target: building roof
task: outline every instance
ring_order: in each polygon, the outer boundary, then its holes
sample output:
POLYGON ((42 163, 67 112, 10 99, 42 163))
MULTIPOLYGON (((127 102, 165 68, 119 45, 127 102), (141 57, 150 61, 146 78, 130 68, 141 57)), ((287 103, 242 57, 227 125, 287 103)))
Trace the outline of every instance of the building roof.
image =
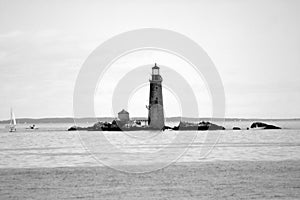
POLYGON ((154 69, 159 69, 159 68, 155 62, 155 66, 151 68, 154 69))
POLYGON ((121 111, 117 114, 128 114, 130 113, 125 110, 123 108, 122 111, 121 111))

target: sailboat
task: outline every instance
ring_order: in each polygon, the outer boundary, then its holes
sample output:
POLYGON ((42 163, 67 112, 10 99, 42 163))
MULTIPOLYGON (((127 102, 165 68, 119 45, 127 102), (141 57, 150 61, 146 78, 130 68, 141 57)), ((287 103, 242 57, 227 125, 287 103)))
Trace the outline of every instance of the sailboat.
POLYGON ((9 132, 15 132, 16 130, 16 121, 15 116, 11 107, 10 114, 11 120, 10 118, 9 132))

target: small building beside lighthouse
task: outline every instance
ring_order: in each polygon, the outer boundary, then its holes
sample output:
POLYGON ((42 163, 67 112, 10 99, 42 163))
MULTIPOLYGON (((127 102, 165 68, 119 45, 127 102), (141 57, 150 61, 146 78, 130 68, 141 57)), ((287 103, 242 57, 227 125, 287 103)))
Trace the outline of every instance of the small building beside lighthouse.
POLYGON ((148 105, 148 124, 151 128, 158 129, 162 129, 164 126, 164 110, 163 106, 162 85, 162 78, 160 75, 159 69, 160 69, 155 62, 155 66, 152 69, 151 79, 149 80, 150 84, 149 107, 148 105))
POLYGON ((129 112, 127 112, 127 111, 123 109, 123 110, 118 113, 118 117, 121 122, 128 122, 130 120, 129 116, 129 112))

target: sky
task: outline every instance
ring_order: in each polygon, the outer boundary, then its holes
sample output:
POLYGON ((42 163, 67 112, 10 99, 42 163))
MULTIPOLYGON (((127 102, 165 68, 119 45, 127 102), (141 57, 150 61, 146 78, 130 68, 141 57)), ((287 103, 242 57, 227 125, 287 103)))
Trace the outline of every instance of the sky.
MULTIPOLYGON (((0 119, 9 119, 9 111, 12 106, 17 118, 26 117, 38 118, 45 117, 64 117, 73 115, 73 94, 77 76, 83 63, 94 49, 112 37, 127 31, 143 28, 156 28, 172 30, 182 34, 196 42, 204 49, 215 65, 223 82, 226 99, 226 117, 255 118, 300 118, 300 112, 300 11, 300 1, 294 0, 213 0, 206 1, 192 0, 188 1, 180 0, 162 0, 158 1, 132 0, 88 1, 80 0, 55 0, 51 1, 41 0, 0 0, 0 119)), ((95 112, 97 116, 112 116, 111 107, 111 97, 114 90, 113 85, 125 72, 122 67, 124 63, 133 67, 137 67, 142 64, 147 65, 156 62, 163 65, 179 69, 180 59, 175 56, 154 52, 138 52, 116 61, 112 66, 118 73, 113 75, 108 72, 105 76, 107 85, 105 93, 101 93, 101 88, 95 92, 95 112)), ((147 104, 149 89, 146 85, 132 94, 128 104, 128 109, 132 116, 146 115, 145 104, 147 104)), ((203 117, 209 116, 212 109, 208 89, 203 86, 203 79, 189 83, 195 88, 199 106, 199 115, 203 117)), ((180 103, 174 94, 164 87, 165 112, 170 116, 180 115, 180 103)), ((145 74, 145 81, 148 82, 149 74, 145 74)), ((162 74, 165 78, 168 74, 162 74)))

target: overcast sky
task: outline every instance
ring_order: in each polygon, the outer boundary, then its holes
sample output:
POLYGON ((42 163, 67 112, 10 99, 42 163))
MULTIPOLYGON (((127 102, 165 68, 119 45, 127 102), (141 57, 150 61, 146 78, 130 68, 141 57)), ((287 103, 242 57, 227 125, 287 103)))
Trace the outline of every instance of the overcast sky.
MULTIPOLYGON (((175 1, 143 1, 139 0, 128 1, 124 0, 114 1, 83 1, 40 0, 32 1, 0 0, 0 119, 7 119, 9 115, 9 110, 12 105, 17 117, 47 117, 72 116, 73 111, 73 90, 77 75, 81 66, 87 57, 95 48, 108 39, 123 32, 141 28, 160 28, 172 30, 183 34, 195 41, 205 50, 214 63, 220 74, 224 85, 226 97, 226 117, 294 118, 300 115, 300 1, 294 0, 243 0, 175 1)), ((176 99, 171 94, 166 92, 165 98, 177 109, 166 108, 168 116, 178 115, 179 110, 176 106, 176 99)), ((147 97, 141 101, 141 95, 148 95, 148 88, 146 87, 133 95, 132 102, 136 101, 141 106, 147 102, 147 97)), ((210 114, 210 102, 203 91, 205 101, 199 102, 203 112, 200 114, 204 117, 210 114)), ((103 108, 96 103, 97 115, 106 116, 112 116, 108 108, 110 99, 107 98, 108 104, 104 103, 103 108)), ((141 115, 147 112, 144 107, 133 106, 131 101, 130 110, 131 115, 141 115)), ((170 63, 162 58, 169 55, 155 55, 163 64, 171 67, 176 58, 170 63)), ((146 58, 147 64, 152 63, 152 56, 146 58)), ((137 56, 126 60, 134 60, 137 56)), ((148 80, 148 75, 144 78, 148 80)))

